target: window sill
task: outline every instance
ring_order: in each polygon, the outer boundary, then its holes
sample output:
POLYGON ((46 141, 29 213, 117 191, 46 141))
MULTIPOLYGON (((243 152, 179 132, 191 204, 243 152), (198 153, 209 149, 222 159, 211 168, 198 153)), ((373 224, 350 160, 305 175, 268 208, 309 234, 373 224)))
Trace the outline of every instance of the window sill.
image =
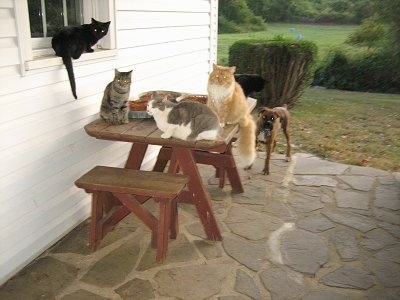
MULTIPOLYGON (((46 68, 54 67, 63 65, 61 57, 55 56, 53 53, 52 55, 35 57, 34 60, 28 61, 25 62, 25 71, 31 71, 46 68)), ((96 49, 94 53, 83 53, 81 57, 77 60, 72 60, 75 62, 88 62, 101 59, 107 58, 116 57, 118 52, 117 49, 107 50, 96 49)))

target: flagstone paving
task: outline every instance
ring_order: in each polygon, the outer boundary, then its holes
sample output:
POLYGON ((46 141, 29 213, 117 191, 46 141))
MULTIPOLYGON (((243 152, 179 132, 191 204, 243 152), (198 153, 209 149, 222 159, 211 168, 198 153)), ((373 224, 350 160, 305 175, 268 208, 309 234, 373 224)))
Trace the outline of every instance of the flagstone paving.
POLYGON ((400 174, 364 167, 351 166, 322 160, 312 155, 299 153, 294 156, 292 162, 285 162, 282 155, 274 154, 271 164, 271 175, 265 176, 260 173, 264 158, 261 152, 252 170, 241 172, 245 190, 243 194, 231 195, 229 183, 222 190, 213 184, 214 169, 201 165, 201 173, 212 199, 213 208, 223 237, 223 241, 213 242, 207 240, 192 205, 179 205, 180 232, 176 240, 170 240, 167 259, 162 263, 155 262, 155 250, 150 247, 150 232, 132 216, 128 216, 116 229, 107 235, 96 252, 90 253, 88 246, 88 221, 84 222, 30 265, 0 287, 0 299, 58 299, 65 300, 118 299, 208 299, 231 300, 254 299, 339 299, 400 299, 400 174))

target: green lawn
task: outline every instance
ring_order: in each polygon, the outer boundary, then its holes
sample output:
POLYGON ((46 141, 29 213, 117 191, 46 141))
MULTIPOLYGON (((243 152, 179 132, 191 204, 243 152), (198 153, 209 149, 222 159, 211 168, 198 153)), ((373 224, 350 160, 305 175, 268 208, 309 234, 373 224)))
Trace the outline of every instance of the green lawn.
MULTIPOLYGON (((312 153, 324 158, 349 164, 364 166, 368 166, 391 171, 400 171, 400 94, 385 94, 354 92, 316 88, 310 88, 305 90, 298 104, 291 110, 292 118, 292 142, 297 150, 312 153)), ((284 142, 284 138, 280 138, 280 145, 284 142)), ((283 151, 282 144, 279 151, 283 151)))
MULTIPOLYGON (((307 88, 298 103, 291 111, 292 117, 291 133, 294 152, 302 151, 315 154, 326 159, 355 165, 368 166, 391 171, 400 172, 400 95, 386 94, 363 93, 315 88, 307 88)), ((323 59, 330 49, 339 46, 355 52, 361 50, 343 44, 349 34, 357 28, 356 26, 340 25, 311 25, 269 24, 268 31, 239 34, 220 34, 218 44, 218 64, 228 65, 228 55, 229 47, 237 40, 249 38, 272 38, 278 35, 288 38, 295 38, 300 33, 304 39, 314 41, 318 48, 318 60, 323 59), (294 28, 294 32, 290 32, 290 28, 294 28)), ((285 147, 284 136, 280 134, 277 151, 284 153, 285 147)))
POLYGON ((218 64, 227 65, 228 63, 229 48, 235 41, 243 39, 270 39, 278 35, 283 37, 296 39, 300 33, 303 39, 312 41, 318 46, 318 59, 325 57, 329 50, 338 45, 356 51, 360 51, 359 49, 343 44, 349 34, 355 30, 358 26, 350 25, 321 25, 299 24, 269 23, 267 31, 235 34, 218 34, 218 64), (291 32, 291 28, 294 28, 293 32, 291 32))

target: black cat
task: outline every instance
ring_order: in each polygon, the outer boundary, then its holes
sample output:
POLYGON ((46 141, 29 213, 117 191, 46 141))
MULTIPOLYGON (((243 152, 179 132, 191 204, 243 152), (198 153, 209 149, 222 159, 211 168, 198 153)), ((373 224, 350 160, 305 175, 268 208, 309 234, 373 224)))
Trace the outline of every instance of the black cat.
POLYGON ((260 92, 264 87, 267 81, 261 76, 257 74, 234 74, 235 80, 237 82, 240 84, 246 97, 248 97, 251 93, 256 92, 260 92))
POLYGON ((75 99, 77 100, 75 80, 73 70, 72 59, 78 59, 84 51, 90 53, 94 51, 91 47, 107 34, 110 23, 110 21, 105 23, 97 21, 92 18, 91 20, 91 24, 85 24, 78 26, 65 27, 52 37, 52 46, 57 56, 62 57, 63 62, 67 70, 72 92, 75 99))

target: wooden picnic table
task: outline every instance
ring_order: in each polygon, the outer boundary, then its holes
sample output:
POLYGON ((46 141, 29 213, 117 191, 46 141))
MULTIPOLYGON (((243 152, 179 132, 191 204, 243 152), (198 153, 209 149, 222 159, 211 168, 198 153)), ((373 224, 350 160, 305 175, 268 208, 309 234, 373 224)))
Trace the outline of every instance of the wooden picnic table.
MULTIPOLYGON (((212 208, 210 197, 201 179, 197 164, 205 164, 214 166, 217 170, 216 175, 220 181, 220 187, 224 186, 225 174, 229 180, 233 193, 243 193, 243 188, 236 164, 232 154, 232 144, 239 129, 239 125, 226 125, 219 139, 214 141, 205 140, 195 141, 186 141, 174 138, 167 139, 161 138, 162 131, 158 129, 153 119, 130 119, 129 124, 117 125, 108 125, 101 118, 86 125, 85 130, 87 134, 98 139, 127 142, 133 144, 124 167, 139 170, 143 161, 148 145, 157 145, 161 146, 153 171, 174 173, 181 172, 189 177, 188 190, 181 193, 178 201, 195 205, 208 240, 218 240, 222 239, 212 208), (169 161, 168 170, 165 169, 169 161)), ((256 99, 248 98, 250 111, 256 106, 256 99)))

